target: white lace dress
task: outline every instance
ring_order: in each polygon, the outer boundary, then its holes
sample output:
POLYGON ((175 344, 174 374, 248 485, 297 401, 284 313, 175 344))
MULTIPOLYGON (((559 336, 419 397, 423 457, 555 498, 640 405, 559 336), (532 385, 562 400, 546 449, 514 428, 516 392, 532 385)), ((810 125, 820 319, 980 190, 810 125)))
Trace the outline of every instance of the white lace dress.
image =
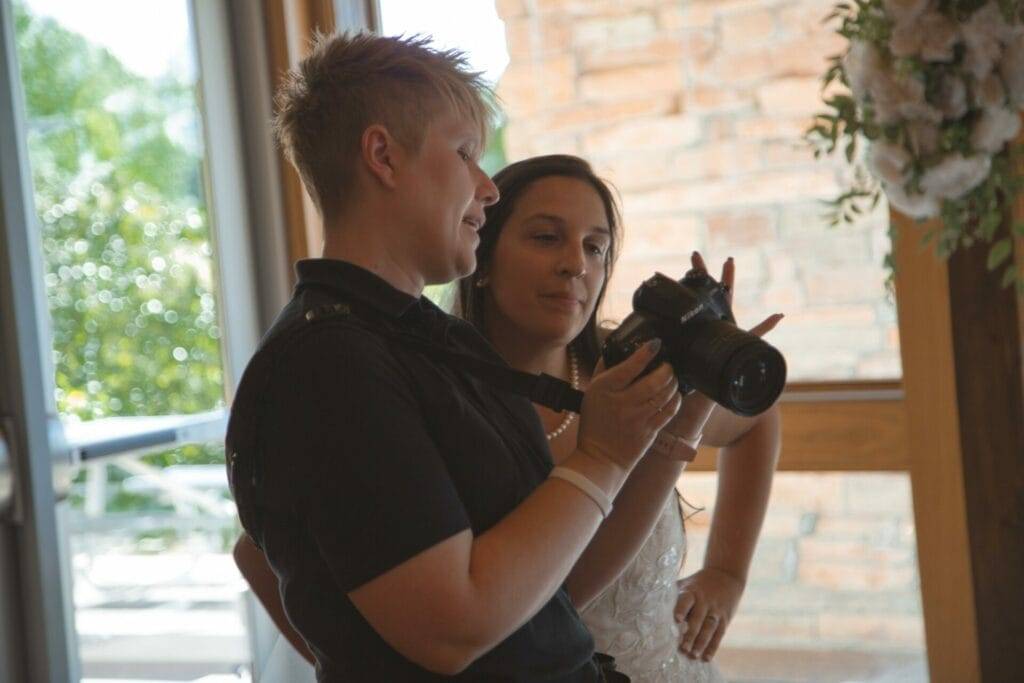
POLYGON ((693 660, 678 652, 679 633, 673 615, 677 594, 676 581, 686 553, 686 539, 677 499, 673 494, 669 499, 655 528, 632 563, 619 578, 580 615, 593 635, 597 650, 615 657, 617 669, 628 675, 633 683, 725 683, 715 664, 693 660))

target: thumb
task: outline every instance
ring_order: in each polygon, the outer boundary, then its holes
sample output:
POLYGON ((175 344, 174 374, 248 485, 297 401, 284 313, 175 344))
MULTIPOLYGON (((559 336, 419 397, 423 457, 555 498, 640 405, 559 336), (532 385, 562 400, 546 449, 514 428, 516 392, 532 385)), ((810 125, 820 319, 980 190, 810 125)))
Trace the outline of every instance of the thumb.
POLYGON ((629 357, 617 365, 605 371, 602 375, 613 389, 623 389, 629 386, 643 371, 657 355, 663 343, 659 338, 653 338, 634 351, 629 357))

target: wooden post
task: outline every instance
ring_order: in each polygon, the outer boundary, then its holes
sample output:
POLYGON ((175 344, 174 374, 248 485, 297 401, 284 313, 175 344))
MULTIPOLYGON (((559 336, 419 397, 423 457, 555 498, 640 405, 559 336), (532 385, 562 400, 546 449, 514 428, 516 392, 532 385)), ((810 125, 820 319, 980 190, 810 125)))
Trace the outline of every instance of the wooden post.
POLYGON ((986 247, 980 246, 955 254, 946 265, 938 260, 931 249, 918 246, 922 227, 895 213, 891 216, 901 235, 895 250, 898 271, 896 282, 910 460, 926 635, 931 681, 938 683, 1024 681, 1024 375, 1021 340, 1021 300, 1012 290, 1000 289, 997 277, 986 270, 986 247))
POLYGON ((1004 289, 995 284, 996 275, 986 270, 987 249, 981 245, 951 257, 949 267, 950 305, 953 312, 952 340, 956 365, 956 382, 967 515, 979 641, 978 647, 983 681, 1024 681, 1024 394, 1019 316, 1020 301, 1013 289, 1004 289))

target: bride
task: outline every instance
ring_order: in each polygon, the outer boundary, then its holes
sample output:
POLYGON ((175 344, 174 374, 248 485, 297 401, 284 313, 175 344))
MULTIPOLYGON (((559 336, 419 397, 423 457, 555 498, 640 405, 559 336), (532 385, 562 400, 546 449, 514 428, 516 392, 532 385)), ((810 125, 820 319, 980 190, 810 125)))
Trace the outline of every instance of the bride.
MULTIPOLYGON (((754 418, 739 418, 697 394, 690 397, 665 431, 688 439, 703 431, 703 443, 722 448, 718 459, 719 491, 703 567, 678 581, 687 550, 680 505, 674 487, 684 464, 652 450, 633 470, 606 522, 616 533, 596 535, 565 584, 595 640, 596 650, 615 656, 617 668, 638 682, 715 682, 724 680, 712 660, 737 608, 765 511, 781 437, 776 407, 754 418), (636 557, 626 568, 604 561, 610 543, 631 545, 636 557)), ((488 209, 477 252, 478 270, 459 284, 456 311, 478 327, 510 365, 521 370, 558 376, 585 390, 599 355, 601 332, 597 324, 598 311, 620 243, 619 213, 611 191, 584 160, 564 154, 532 158, 509 165, 494 177, 501 199, 488 209)), ((276 581, 258 550, 243 538, 236 547, 236 558, 243 573, 286 636, 309 661, 313 660, 300 638, 288 625, 276 592, 276 581)), ((556 465, 573 451, 579 425, 575 415, 536 406, 556 465)), ((764 335, 782 319, 776 313, 751 331, 764 335)), ((731 290, 735 277, 731 258, 722 269, 722 281, 731 290)), ((703 260, 694 252, 691 266, 706 269, 703 260)), ((302 669, 293 663, 276 661, 271 666, 302 669)))

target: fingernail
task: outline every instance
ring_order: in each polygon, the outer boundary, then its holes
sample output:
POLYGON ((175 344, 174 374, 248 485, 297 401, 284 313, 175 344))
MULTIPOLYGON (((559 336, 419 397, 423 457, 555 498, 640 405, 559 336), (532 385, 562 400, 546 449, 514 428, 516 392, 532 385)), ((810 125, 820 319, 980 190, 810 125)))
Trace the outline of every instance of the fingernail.
POLYGON ((699 255, 698 251, 694 250, 692 253, 691 257, 696 257, 699 255))
POLYGON ((651 356, 656 355, 660 351, 662 344, 662 340, 659 338, 652 338, 647 344, 647 349, 651 356))
POLYGON ((730 256, 727 258, 727 262, 731 263, 734 260, 732 256, 730 256))

